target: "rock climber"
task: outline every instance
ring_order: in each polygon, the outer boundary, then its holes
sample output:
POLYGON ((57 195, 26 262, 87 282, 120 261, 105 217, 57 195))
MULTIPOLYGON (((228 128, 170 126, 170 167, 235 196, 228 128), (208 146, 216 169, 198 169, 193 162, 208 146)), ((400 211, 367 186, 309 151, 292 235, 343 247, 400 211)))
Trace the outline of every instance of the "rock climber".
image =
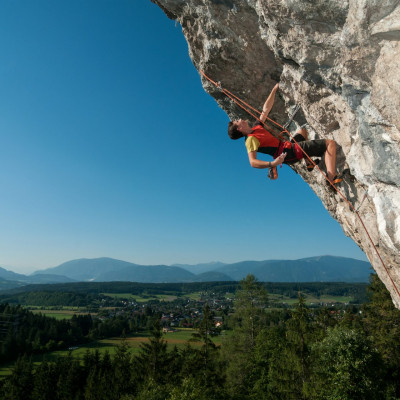
MULTIPOLYGON (((336 144, 334 140, 326 139, 308 140, 308 133, 306 129, 300 128, 296 133, 294 137, 294 141, 283 141, 278 139, 265 129, 263 125, 274 104, 276 93, 280 84, 276 84, 264 104, 259 120, 251 127, 249 121, 241 119, 229 122, 228 127, 228 135, 234 140, 244 137, 250 163, 252 167, 261 169, 270 168, 269 178, 276 179, 277 175, 276 167, 282 163, 289 164, 293 164, 305 158, 308 170, 312 171, 315 165, 306 157, 305 157, 302 148, 309 157, 322 157, 325 153, 325 162, 328 179, 335 185, 341 182, 342 178, 336 175, 336 144), (257 152, 271 155, 275 161, 264 161, 257 159, 257 152)), ((330 187, 330 182, 326 182, 330 187)))

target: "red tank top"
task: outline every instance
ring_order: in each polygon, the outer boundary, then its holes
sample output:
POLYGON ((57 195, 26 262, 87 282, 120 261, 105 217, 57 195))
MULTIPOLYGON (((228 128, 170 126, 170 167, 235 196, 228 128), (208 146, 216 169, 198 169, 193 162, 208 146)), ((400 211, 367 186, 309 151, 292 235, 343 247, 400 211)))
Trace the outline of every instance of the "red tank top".
POLYGON ((260 144, 261 149, 262 148, 271 147, 275 148, 279 147, 280 141, 276 138, 273 135, 260 125, 258 125, 253 128, 252 127, 252 132, 247 136, 253 136, 257 138, 260 144))
POLYGON ((275 158, 279 156, 283 151, 289 152, 288 156, 285 160, 285 164, 286 163, 294 162, 303 158, 304 156, 298 144, 294 144, 288 141, 281 141, 275 137, 261 125, 257 125, 253 127, 251 133, 247 135, 248 137, 253 136, 257 138, 260 144, 260 145, 257 151, 263 153, 271 155, 275 158))

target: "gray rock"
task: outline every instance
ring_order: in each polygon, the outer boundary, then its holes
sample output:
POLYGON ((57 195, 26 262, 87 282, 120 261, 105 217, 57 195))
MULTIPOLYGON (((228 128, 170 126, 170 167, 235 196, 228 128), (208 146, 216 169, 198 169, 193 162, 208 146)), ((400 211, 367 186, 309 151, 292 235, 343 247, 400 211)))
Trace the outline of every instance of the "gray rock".
MULTIPOLYGON (((374 268, 390 292, 395 305, 400 308, 400 63, 400 8, 398 0, 322 0, 306 1, 284 0, 151 0, 164 10, 168 17, 180 22, 189 47, 190 56, 195 66, 254 107, 260 109, 266 97, 276 82, 280 82, 280 89, 271 118, 281 121, 287 120, 287 112, 297 103, 301 108, 290 128, 307 123, 310 136, 335 139, 339 145, 338 156, 338 170, 348 166, 355 179, 346 178, 341 187, 343 193, 359 214, 360 218, 338 194, 334 195, 326 188, 321 175, 316 172, 305 175, 303 166, 294 167, 319 197, 332 216, 341 224, 346 235, 350 236, 366 254, 374 268)), ((203 79, 204 89, 211 94, 231 118, 249 117, 211 84, 203 79)))

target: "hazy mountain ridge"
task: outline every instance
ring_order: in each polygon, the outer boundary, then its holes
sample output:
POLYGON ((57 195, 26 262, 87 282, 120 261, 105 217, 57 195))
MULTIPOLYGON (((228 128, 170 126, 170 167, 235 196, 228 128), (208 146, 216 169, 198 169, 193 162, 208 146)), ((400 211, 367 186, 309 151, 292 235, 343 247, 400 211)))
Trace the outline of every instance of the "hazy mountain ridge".
POLYGON ((79 281, 107 282, 114 281, 127 281, 147 283, 199 282, 222 281, 239 281, 250 273, 254 275, 259 281, 281 282, 367 282, 372 271, 371 265, 367 262, 350 258, 330 256, 319 256, 295 260, 281 260, 243 261, 231 264, 216 262, 194 265, 178 264, 170 265, 141 265, 110 258, 82 259, 72 260, 55 267, 37 271, 28 276, 8 271, 0 267, 0 278, 3 283, 0 287, 4 289, 32 283, 64 283, 79 281))
POLYGON ((349 258, 330 256, 319 256, 295 260, 269 260, 263 261, 241 262, 221 267, 217 271, 228 274, 235 280, 240 280, 246 273, 251 273, 257 277, 260 281, 285 282, 333 282, 337 281, 356 282, 367 282, 372 271, 371 265, 367 262, 349 258))
POLYGON ((14 280, 16 281, 25 279, 28 277, 25 275, 21 274, 10 271, 4 268, 0 267, 0 278, 6 280, 14 280))
POLYGON ((48 274, 63 275, 77 281, 95 280, 103 274, 105 274, 111 271, 115 271, 122 270, 128 267, 134 266, 137 264, 111 258, 103 257, 104 258, 85 259, 87 258, 68 261, 59 265, 59 266, 48 268, 44 270, 35 271, 32 275, 41 274, 48 274))
POLYGON ((191 265, 192 264, 173 264, 173 267, 174 266, 185 269, 195 274, 207 273, 208 272, 214 271, 218 268, 223 266, 227 264, 226 263, 218 262, 210 262, 208 263, 203 263, 191 265))
POLYGON ((148 282, 191 282, 195 280, 195 275, 184 269, 177 267, 162 265, 145 266, 141 265, 131 265, 131 266, 115 271, 104 272, 92 281, 125 281, 148 282))

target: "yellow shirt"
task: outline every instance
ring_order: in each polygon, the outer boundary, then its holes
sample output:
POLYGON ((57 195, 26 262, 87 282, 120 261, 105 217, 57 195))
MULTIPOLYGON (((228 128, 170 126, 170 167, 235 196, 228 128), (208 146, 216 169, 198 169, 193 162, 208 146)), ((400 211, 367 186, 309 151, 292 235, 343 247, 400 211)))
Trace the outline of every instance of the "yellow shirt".
POLYGON ((255 151, 257 151, 260 145, 260 144, 259 140, 255 137, 254 136, 250 136, 246 139, 245 143, 248 153, 255 151))

